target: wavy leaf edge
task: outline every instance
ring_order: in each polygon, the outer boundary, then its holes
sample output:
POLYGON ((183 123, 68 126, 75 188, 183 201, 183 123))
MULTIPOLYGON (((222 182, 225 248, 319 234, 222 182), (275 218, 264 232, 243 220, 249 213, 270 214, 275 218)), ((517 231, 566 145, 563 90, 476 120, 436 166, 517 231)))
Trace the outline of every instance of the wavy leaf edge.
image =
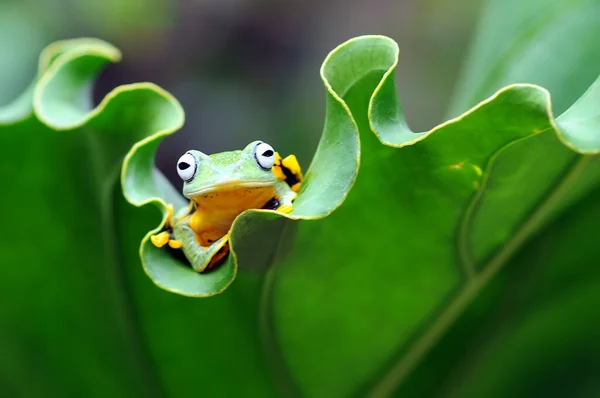
MULTIPOLYGON (((456 123, 488 104, 492 103, 500 96, 510 91, 526 89, 538 92, 543 100, 537 103, 543 107, 549 127, 511 141, 507 144, 498 148, 489 159, 481 175, 480 186, 485 188, 489 173, 497 156, 515 143, 552 129, 560 142, 574 152, 582 155, 593 155, 600 153, 600 146, 597 140, 587 141, 597 146, 590 149, 578 147, 560 127, 563 118, 587 98, 591 98, 600 87, 600 76, 573 105, 556 118, 552 109, 551 95, 548 90, 538 85, 527 83, 518 83, 505 86, 460 115, 435 126, 426 132, 416 133, 410 130, 404 118, 399 101, 396 121, 400 130, 408 130, 413 136, 404 141, 386 140, 376 124, 373 115, 376 102, 387 82, 391 82, 392 87, 396 86, 393 78, 399 57, 399 49, 397 43, 391 38, 380 35, 369 35, 353 38, 337 46, 326 58, 321 69, 321 75, 327 89, 331 91, 335 98, 343 104, 345 109, 349 109, 342 97, 356 83, 366 76, 367 72, 360 76, 341 93, 337 93, 333 86, 328 82, 324 72, 327 63, 350 46, 365 40, 377 40, 393 47, 394 59, 383 74, 369 99, 367 113, 369 128, 382 145, 394 148, 400 148, 416 144, 443 128, 456 123)), ((264 342, 269 348, 269 352, 278 353, 277 338, 273 331, 274 325, 272 309, 273 287, 277 279, 272 272, 268 272, 261 294, 261 326, 264 342)), ((389 396, 410 369, 404 362, 397 362, 398 358, 392 356, 392 367, 371 385, 370 394, 374 396, 389 396)), ((465 230, 472 214, 472 208, 478 201, 481 195, 475 195, 468 207, 459 228, 461 235, 466 234, 465 230)), ((286 365, 277 353, 271 356, 272 368, 285 369, 286 365)), ((287 372, 279 371, 291 391, 295 390, 295 383, 287 372)), ((464 295, 450 305, 459 307, 467 302, 464 295)), ((411 354, 418 358, 426 349, 421 346, 411 354)), ((466 243, 463 235, 458 241, 460 252, 464 249, 461 245, 466 243)), ((590 156, 584 156, 584 160, 590 156)))
MULTIPOLYGON (((331 83, 326 70, 329 64, 334 58, 354 45, 370 41, 374 44, 379 41, 393 50, 393 61, 388 66, 371 96, 367 110, 370 129, 383 145, 398 148, 415 144, 444 127, 456 123, 485 105, 492 102, 501 94, 511 90, 526 88, 537 90, 543 94, 545 107, 549 123, 560 141, 571 150, 583 154, 593 154, 600 153, 600 147, 593 149, 580 149, 565 136, 553 114, 550 93, 542 87, 531 84, 523 83, 506 86, 461 115, 442 123, 423 133, 416 133, 408 129, 399 102, 397 111, 401 128, 404 128, 417 136, 407 140, 394 142, 384 138, 373 118, 374 104, 378 99, 385 84, 393 77, 399 58, 399 46, 393 39, 380 35, 367 35, 353 38, 339 45, 328 54, 320 69, 320 75, 326 90, 326 94, 331 96, 344 110, 348 119, 353 127, 348 139, 356 141, 358 146, 353 160, 355 167, 349 178, 347 189, 343 192, 338 201, 319 214, 283 214, 269 210, 253 209, 240 214, 233 223, 231 230, 232 235, 231 246, 233 272, 229 281, 209 294, 199 294, 182 290, 161 283, 149 269, 144 259, 143 249, 150 236, 161 230, 165 226, 167 211, 167 201, 159 195, 152 195, 142 198, 135 198, 131 190, 135 189, 129 182, 132 160, 141 149, 150 145, 158 145, 163 138, 179 130, 184 123, 185 117, 184 111, 180 104, 170 93, 153 83, 143 82, 119 86, 110 91, 96 107, 85 111, 84 115, 77 123, 58 124, 45 114, 42 96, 46 87, 64 66, 81 56, 96 56, 106 62, 118 62, 121 58, 121 53, 113 46, 101 40, 90 38, 71 39, 54 42, 44 49, 40 55, 38 76, 32 85, 31 99, 32 103, 27 112, 23 111, 15 117, 0 120, 0 124, 19 123, 34 114, 44 124, 56 130, 69 130, 85 126, 89 121, 101 113, 113 99, 123 92, 140 89, 150 90, 167 100, 178 113, 176 121, 167 127, 151 133, 133 145, 123 159, 120 177, 123 196, 133 206, 140 207, 151 204, 157 207, 162 213, 162 219, 156 228, 147 233, 140 244, 140 255, 144 270, 154 283, 166 290, 192 297, 206 297, 221 293, 233 282, 237 273, 238 257, 235 251, 237 225, 242 219, 251 213, 272 217, 283 218, 291 220, 315 220, 325 217, 341 206, 355 182, 360 166, 360 138, 357 124, 349 107, 331 83)), ((308 176, 316 161, 323 141, 323 137, 307 171, 308 176)), ((7 109, 22 98, 19 98, 12 103, 0 109, 7 109)), ((359 76, 353 83, 357 82, 365 76, 359 76)), ((303 185, 299 197, 306 190, 303 185)), ((567 114, 579 101, 564 113, 567 114)), ((27 90, 21 95, 29 95, 27 90)), ((154 169, 147 172, 155 173, 154 169)), ((133 181, 140 175, 135 175, 133 181)), ((598 80, 595 84, 597 90, 598 80)))

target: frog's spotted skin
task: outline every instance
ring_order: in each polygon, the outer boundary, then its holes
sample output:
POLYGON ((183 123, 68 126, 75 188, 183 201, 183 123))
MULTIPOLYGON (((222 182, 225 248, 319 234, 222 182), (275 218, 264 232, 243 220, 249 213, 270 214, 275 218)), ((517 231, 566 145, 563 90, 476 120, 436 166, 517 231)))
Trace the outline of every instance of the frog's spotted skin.
POLYGON ((164 231, 151 237, 152 243, 159 248, 167 245, 174 249, 181 248, 195 271, 200 272, 208 270, 229 253, 228 233, 234 220, 241 212, 250 209, 265 208, 287 213, 293 210, 292 202, 296 197, 303 178, 300 167, 294 154, 282 159, 271 146, 260 141, 254 141, 241 150, 208 155, 196 150, 187 151, 179 160, 177 166, 178 173, 184 182, 183 195, 191 200, 190 206, 186 212, 173 218, 173 210, 170 206, 164 231))

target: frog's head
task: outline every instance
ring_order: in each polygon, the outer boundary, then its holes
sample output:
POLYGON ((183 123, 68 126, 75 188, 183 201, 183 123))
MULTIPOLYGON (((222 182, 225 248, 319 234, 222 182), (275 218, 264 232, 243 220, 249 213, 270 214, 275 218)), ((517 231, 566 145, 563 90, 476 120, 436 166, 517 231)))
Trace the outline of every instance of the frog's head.
POLYGON ((272 168, 275 161, 275 151, 271 146, 260 141, 254 141, 241 150, 219 153, 210 156, 196 150, 187 151, 177 162, 177 172, 184 182, 183 195, 191 200, 216 192, 236 190, 248 188, 263 188, 273 187, 278 180, 273 173, 272 168))

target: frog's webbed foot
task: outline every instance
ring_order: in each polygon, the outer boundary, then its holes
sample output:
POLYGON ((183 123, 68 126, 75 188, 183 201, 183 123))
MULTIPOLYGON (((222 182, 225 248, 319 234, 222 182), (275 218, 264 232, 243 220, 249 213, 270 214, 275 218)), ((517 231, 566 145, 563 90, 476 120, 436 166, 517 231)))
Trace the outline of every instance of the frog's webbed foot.
POLYGON ((173 230, 175 238, 181 243, 181 247, 187 259, 190 263, 193 269, 198 272, 203 272, 209 270, 221 260, 229 253, 228 234, 220 238, 208 246, 203 246, 199 243, 195 233, 190 226, 184 223, 178 223, 173 230))
POLYGON ((160 248, 168 244, 169 247, 173 249, 179 249, 183 246, 181 242, 173 238, 172 231, 171 229, 160 232, 161 233, 151 236, 150 239, 153 245, 160 248))
POLYGON ((176 224, 177 220, 188 215, 194 211, 194 202, 190 201, 188 208, 184 212, 180 211, 174 220, 174 207, 171 203, 166 206, 167 210, 167 214, 165 222, 164 230, 156 235, 152 235, 150 239, 153 245, 160 248, 168 244, 169 247, 173 249, 180 249, 182 246, 182 242, 173 238, 173 226, 176 224))
POLYGON ((272 169, 275 175, 278 179, 286 182, 294 192, 298 192, 301 186, 303 179, 303 175, 299 164, 295 155, 290 155, 283 159, 276 151, 274 165, 272 169))
POLYGON ((159 248, 163 247, 165 245, 171 240, 171 233, 167 231, 163 231, 158 234, 154 235, 151 236, 150 239, 153 245, 159 248))
POLYGON ((280 212, 285 213, 289 213, 293 210, 293 206, 292 202, 293 198, 297 195, 292 191, 289 191, 294 195, 286 197, 285 193, 282 197, 277 196, 270 200, 263 208, 264 209, 274 210, 280 212))
POLYGON ((168 243, 169 247, 173 249, 181 249, 182 245, 182 242, 174 239, 170 239, 168 243))
POLYGON ((276 209, 276 211, 287 214, 288 213, 290 213, 293 209, 293 205, 291 204, 287 205, 282 205, 276 209))

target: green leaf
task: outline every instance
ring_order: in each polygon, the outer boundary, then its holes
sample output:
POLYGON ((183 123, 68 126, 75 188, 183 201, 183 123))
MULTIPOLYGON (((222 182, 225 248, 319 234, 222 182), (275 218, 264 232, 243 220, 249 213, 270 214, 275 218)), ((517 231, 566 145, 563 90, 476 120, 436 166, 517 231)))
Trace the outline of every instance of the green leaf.
POLYGON ((364 37, 347 42, 332 53, 324 66, 325 78, 331 70, 330 84, 348 104, 361 130, 362 150, 360 175, 343 208, 318 224, 301 224, 296 231, 295 245, 286 258, 281 258, 268 289, 271 329, 277 331, 274 339, 294 381, 305 395, 344 396, 363 388, 376 396, 387 396, 408 377, 427 353, 474 299, 478 298, 488 284, 524 242, 568 207, 583 197, 600 182, 600 164, 595 157, 582 157, 564 145, 562 140, 580 153, 597 153, 597 113, 585 112, 600 105, 597 84, 557 122, 552 115, 549 92, 539 87, 526 84, 509 86, 463 115, 426 132, 415 134, 408 129, 393 87, 397 49, 394 43, 384 37, 364 37), (577 115, 581 118, 577 124, 562 123, 577 115), (306 345, 306 336, 320 336, 306 345), (352 72, 343 76, 337 71, 344 68, 352 72), (385 363, 392 363, 388 370, 380 370, 385 363), (388 147, 382 146, 370 130, 388 147))
POLYGON ((38 79, 22 97, 1 111, 0 143, 3 153, 0 163, 0 173, 6 180, 2 201, 4 222, 8 232, 0 243, 3 261, 0 298, 6 305, 1 317, 0 349, 2 353, 1 370, 3 390, 22 396, 77 395, 94 385, 93 394, 100 396, 129 395, 152 395, 159 389, 154 378, 148 376, 151 367, 141 347, 128 291, 122 289, 122 271, 115 236, 112 200, 116 178, 122 158, 133 143, 169 120, 157 120, 155 111, 170 115, 179 108, 172 98, 152 84, 124 86, 114 90, 97 108, 91 110, 90 89, 95 75, 103 65, 120 57, 119 52, 107 43, 91 39, 57 42, 42 53, 38 79))
MULTIPOLYGON (((264 340, 269 344, 274 368, 288 367, 290 375, 280 374, 277 379, 287 381, 282 390, 290 393, 300 391, 308 395, 346 395, 363 387, 396 347, 406 347, 398 362, 373 385, 373 394, 386 395, 412 371, 422 357, 488 284, 516 250, 533 234, 600 183, 600 167, 591 157, 579 157, 569 147, 580 153, 595 153, 599 150, 594 128, 599 97, 596 83, 569 111, 556 120, 552 112, 549 92, 528 83, 506 87, 465 114, 424 133, 414 133, 407 127, 393 84, 398 51, 394 42, 384 37, 372 36, 353 39, 332 52, 323 65, 322 74, 329 97, 324 142, 329 142, 330 126, 341 126, 336 117, 349 122, 348 108, 363 134, 362 175, 343 208, 319 223, 305 223, 295 226, 281 221, 281 216, 267 211, 245 212, 236 222, 231 236, 241 264, 262 269, 271 261, 279 266, 269 273, 263 293, 261 315, 264 340), (269 241, 258 242, 249 236, 282 236, 277 248, 269 241), (356 327, 357 311, 371 320, 361 328, 356 327), (431 321, 431 329, 415 340, 419 328, 431 321), (307 345, 305 336, 318 334, 321 338, 307 345), (426 289, 428 295, 416 302, 413 298, 426 289), (524 194, 515 206, 515 191, 524 194), (387 147, 381 145, 371 134, 370 129, 387 147), (357 294, 375 289, 376 295, 357 294), (449 306, 435 315, 448 299, 449 306), (321 358, 323 352, 331 352, 327 359, 321 358), (342 339, 336 330, 346 330, 342 339), (400 303, 404 311, 393 311, 400 303), (387 334, 379 329, 385 323, 387 334)), ((313 213, 303 211, 302 201, 326 201, 326 196, 310 196, 306 192, 321 186, 308 178, 292 218, 310 217, 313 213)), ((306 176, 310 177, 321 159, 318 152, 306 176)), ((353 138, 354 129, 348 122, 348 128, 337 129, 353 138)), ((346 164, 341 151, 337 155, 341 166, 346 164)), ((336 169, 331 163, 320 170, 336 169)))

